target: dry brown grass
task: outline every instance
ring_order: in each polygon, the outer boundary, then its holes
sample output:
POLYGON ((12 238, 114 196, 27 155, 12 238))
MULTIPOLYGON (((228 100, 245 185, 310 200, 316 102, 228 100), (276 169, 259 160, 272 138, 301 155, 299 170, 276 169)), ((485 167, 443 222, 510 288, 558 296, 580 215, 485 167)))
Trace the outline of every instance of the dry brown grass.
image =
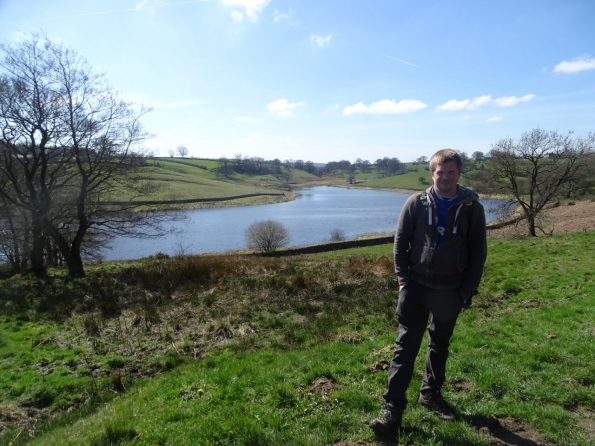
MULTIPOLYGON (((558 206, 549 209, 545 211, 541 219, 543 229, 547 235, 557 235, 578 232, 595 231, 595 201, 591 200, 576 201, 571 204, 563 203, 558 206)), ((497 229, 488 229, 488 235, 496 237, 507 238, 517 238, 527 236, 528 231, 525 222, 514 224, 497 229)), ((537 235, 545 235, 541 233, 537 235)))

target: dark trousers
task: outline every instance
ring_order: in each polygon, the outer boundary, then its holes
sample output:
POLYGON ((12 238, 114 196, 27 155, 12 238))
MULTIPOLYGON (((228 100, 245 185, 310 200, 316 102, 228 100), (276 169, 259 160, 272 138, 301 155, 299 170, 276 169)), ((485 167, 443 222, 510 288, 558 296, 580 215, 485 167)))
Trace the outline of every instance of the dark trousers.
POLYGON ((463 306, 463 299, 459 293, 459 289, 443 290, 429 288, 412 281, 407 284, 400 292, 396 314, 399 325, 396 347, 389 369, 387 391, 384 395, 385 401, 392 401, 396 406, 405 407, 407 403, 406 392, 411 380, 414 368, 414 364, 431 315, 431 321, 428 329, 429 335, 429 343, 427 351, 425 370, 422 381, 421 391, 440 391, 445 380, 445 371, 449 350, 450 339, 453 333, 457 318, 463 306))

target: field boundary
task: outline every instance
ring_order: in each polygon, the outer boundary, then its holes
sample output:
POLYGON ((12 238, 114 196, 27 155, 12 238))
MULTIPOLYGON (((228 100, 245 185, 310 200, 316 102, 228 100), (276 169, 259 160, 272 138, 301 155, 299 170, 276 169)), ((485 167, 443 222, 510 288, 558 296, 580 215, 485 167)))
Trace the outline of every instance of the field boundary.
POLYGON ((145 205, 161 205, 184 204, 193 203, 226 201, 238 199, 262 196, 285 196, 285 193, 255 193, 251 194, 246 194, 226 197, 208 198, 183 199, 171 200, 155 200, 139 201, 125 202, 115 201, 101 202, 105 205, 128 205, 132 204, 140 206, 145 205))
MULTIPOLYGON (((320 244, 301 247, 284 249, 267 255, 270 256, 287 256, 305 254, 311 254, 331 251, 345 249, 379 245, 381 244, 394 243, 394 235, 384 236, 359 240, 355 240, 324 243, 320 244)), ((263 255, 259 253, 254 253, 257 255, 263 255)))

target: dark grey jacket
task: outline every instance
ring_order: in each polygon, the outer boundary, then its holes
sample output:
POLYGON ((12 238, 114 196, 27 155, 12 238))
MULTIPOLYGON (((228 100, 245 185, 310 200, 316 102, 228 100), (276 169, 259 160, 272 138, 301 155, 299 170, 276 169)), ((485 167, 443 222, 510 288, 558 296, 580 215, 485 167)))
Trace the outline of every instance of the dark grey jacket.
POLYGON ((470 189, 458 185, 458 201, 448 209, 446 220, 446 230, 441 246, 436 246, 438 236, 436 207, 432 193, 433 185, 423 192, 412 195, 403 206, 398 220, 394 245, 394 258, 395 270, 400 287, 412 280, 430 288, 441 289, 460 288, 460 294, 465 301, 474 293, 480 282, 487 253, 485 210, 478 200, 477 194, 470 189))

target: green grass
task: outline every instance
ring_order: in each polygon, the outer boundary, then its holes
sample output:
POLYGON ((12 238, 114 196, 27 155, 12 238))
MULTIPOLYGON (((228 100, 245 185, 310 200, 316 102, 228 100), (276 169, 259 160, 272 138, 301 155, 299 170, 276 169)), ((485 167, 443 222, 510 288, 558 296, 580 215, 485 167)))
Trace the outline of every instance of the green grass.
MULTIPOLYGON (((250 194, 280 193, 290 187, 297 187, 310 184, 323 184, 347 186, 349 175, 343 171, 318 177, 301 170, 292 169, 288 178, 282 176, 233 174, 228 177, 218 177, 217 172, 218 164, 217 160, 185 158, 152 158, 138 179, 149 184, 156 189, 147 196, 143 196, 142 200, 162 200, 219 198, 250 194)), ((417 171, 381 178, 376 170, 372 169, 365 173, 356 171, 354 175, 356 187, 365 187, 404 190, 422 190, 432 183, 431 176, 426 165, 413 166, 417 171), (424 183, 419 181, 420 176, 424 178, 424 183)), ((228 205, 260 204, 279 201, 279 198, 263 197, 258 198, 235 200, 224 204, 228 205)), ((464 175, 461 184, 474 186, 473 180, 464 175)), ((281 200, 288 200, 289 196, 281 200)))
MULTIPOLYGON (((72 283, 62 279, 59 270, 53 280, 42 284, 26 276, 0 282, 0 408, 1 444, 162 445, 326 445, 338 442, 374 441, 366 423, 378 413, 387 373, 375 370, 377 362, 390 359, 396 331, 394 312, 398 295, 392 280, 391 244, 291 258, 265 258, 224 255, 153 259, 117 264, 94 265, 86 279, 72 283), (26 410, 37 414, 38 424, 26 423, 26 410)), ((444 395, 460 414, 456 422, 443 422, 415 404, 424 361, 423 352, 418 358, 399 445, 488 445, 488 439, 475 428, 491 417, 513 420, 546 440, 559 445, 595 445, 595 301, 595 260, 591 254, 595 232, 561 236, 516 240, 490 240, 486 273, 472 307, 461 315, 452 343, 444 395)))
MULTIPOLYGON (((270 175, 245 175, 235 174, 227 178, 217 176, 216 172, 218 164, 216 160, 168 158, 157 158, 150 160, 149 165, 140 176, 141 181, 146 181, 157 187, 157 191, 148 196, 142 198, 148 200, 162 200, 220 198, 250 194, 260 194, 281 193, 286 186, 284 179, 270 175)), ((290 181, 295 184, 316 180, 314 176, 303 171, 293 170, 290 181)), ((247 204, 244 202, 239 202, 235 204, 247 204)), ((264 198, 264 200, 271 200, 271 198, 264 198)))
POLYGON ((426 188, 431 182, 431 176, 429 172, 425 171, 421 171, 417 172, 410 172, 402 175, 398 175, 381 178, 374 178, 370 179, 364 183, 366 186, 378 188, 392 188, 412 190, 421 190, 426 188), (422 184, 419 180, 420 175, 426 179, 426 184, 422 184))

